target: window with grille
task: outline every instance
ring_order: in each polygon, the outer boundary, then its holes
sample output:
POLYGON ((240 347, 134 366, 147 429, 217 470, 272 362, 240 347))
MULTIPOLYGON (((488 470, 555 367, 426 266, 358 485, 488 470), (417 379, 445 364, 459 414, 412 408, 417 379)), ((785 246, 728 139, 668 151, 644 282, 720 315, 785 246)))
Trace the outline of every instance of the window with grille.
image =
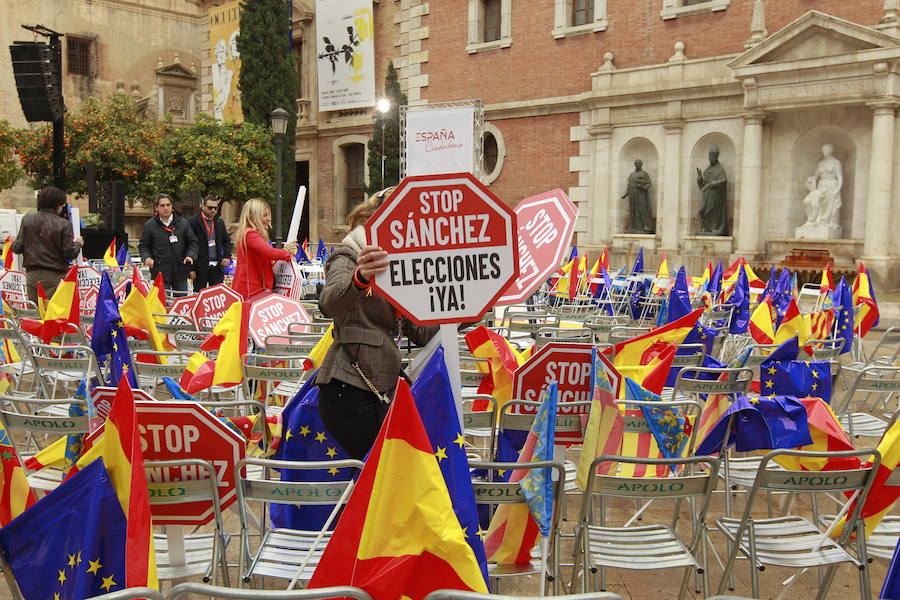
POLYGON ((364 189, 365 179, 365 146, 362 144, 348 144, 343 147, 345 174, 345 198, 346 214, 365 199, 365 193, 364 189))
POLYGON ((706 3, 711 1, 709 0, 683 0, 682 5, 684 6, 688 6, 706 3))
POLYGON ((484 16, 483 41, 488 42, 500 40, 501 36, 501 0, 484 0, 484 16))
POLYGON ((66 35, 67 70, 68 74, 88 76, 95 76, 95 39, 81 36, 66 35))
POLYGON ((572 10, 571 25, 576 26, 585 25, 594 21, 594 0, 572 0, 572 10))

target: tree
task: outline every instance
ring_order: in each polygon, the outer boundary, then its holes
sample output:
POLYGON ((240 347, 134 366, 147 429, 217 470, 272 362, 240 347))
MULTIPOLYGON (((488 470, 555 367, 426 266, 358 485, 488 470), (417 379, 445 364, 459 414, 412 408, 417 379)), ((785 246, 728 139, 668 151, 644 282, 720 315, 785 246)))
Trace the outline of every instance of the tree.
POLYGON ((401 90, 396 69, 391 61, 388 66, 385 82, 384 96, 390 103, 389 111, 385 113, 377 113, 375 129, 371 138, 368 143, 368 160, 369 182, 366 189, 366 194, 371 194, 398 183, 400 179, 400 134, 399 107, 407 104, 407 97, 401 90), (384 158, 384 179, 381 175, 382 154, 384 158))
POLYGON ((174 130, 160 145, 156 165, 148 176, 144 186, 147 196, 158 191, 166 191, 177 196, 183 191, 198 191, 204 194, 212 194, 224 200, 243 201, 252 197, 273 198, 273 174, 275 158, 272 148, 270 128, 248 123, 219 123, 209 115, 200 114, 194 127, 174 130))
POLYGON ((10 126, 8 122, 4 120, 0 120, 0 190, 8 188, 13 186, 21 175, 22 172, 19 166, 19 162, 15 156, 15 154, 19 132, 10 126))
POLYGON ((295 171, 294 148, 297 114, 297 81, 296 64, 290 43, 291 24, 289 6, 284 0, 243 0, 242 5, 240 32, 237 42, 242 61, 239 86, 241 93, 241 103, 244 120, 270 129, 270 114, 277 106, 287 110, 290 115, 282 153, 282 186, 284 199, 282 217, 283 228, 287 228, 293 206, 292 201, 295 188, 295 171))
MULTIPOLYGON (((89 97, 77 111, 66 115, 65 129, 67 192, 86 193, 85 164, 92 163, 97 167, 97 181, 126 181, 130 190, 138 188, 155 163, 159 144, 168 129, 167 123, 149 119, 135 110, 133 100, 126 95, 115 94, 107 98, 89 97)), ((53 184, 52 162, 52 127, 45 124, 20 131, 17 149, 25 171, 36 189, 53 184)))

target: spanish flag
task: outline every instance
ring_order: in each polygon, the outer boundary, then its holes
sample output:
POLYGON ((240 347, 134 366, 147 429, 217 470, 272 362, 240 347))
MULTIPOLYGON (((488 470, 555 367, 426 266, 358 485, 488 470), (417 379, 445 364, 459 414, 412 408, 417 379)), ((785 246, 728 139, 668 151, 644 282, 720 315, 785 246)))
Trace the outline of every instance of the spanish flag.
POLYGON ((0 526, 5 526, 36 502, 36 498, 28 482, 26 475, 19 458, 2 420, 0 420, 0 470, 2 470, 2 483, 0 495, 0 526))
POLYGON ((684 316, 662 327, 654 329, 647 333, 629 340, 616 344, 613 349, 614 353, 613 363, 615 367, 621 371, 620 367, 624 367, 640 365, 646 365, 650 357, 645 354, 659 343, 680 345, 695 326, 703 312, 703 309, 697 309, 684 316))
POLYGON ((2 253, 0 253, 0 258, 2 258, 3 266, 6 270, 12 269, 13 265, 14 254, 11 250, 12 240, 8 235, 4 242, 2 249, 2 253))
POLYGON ((116 240, 114 237, 109 246, 106 250, 103 256, 103 260, 106 265, 113 267, 120 267, 116 257, 117 253, 116 248, 116 240))
POLYGON ((45 318, 46 308, 48 303, 48 299, 45 291, 41 282, 37 282, 37 305, 38 313, 41 319, 45 318))
POLYGON ((179 383, 190 395, 214 385, 230 386, 241 383, 243 379, 242 356, 247 353, 248 326, 250 302, 234 302, 227 310, 208 338, 200 346, 201 352, 197 352, 191 357, 179 383), (202 351, 218 350, 217 359, 212 361, 202 351))
POLYGON ((159 332, 147 299, 136 286, 132 286, 128 295, 120 307, 120 314, 125 326, 146 330, 154 350, 159 351, 167 351, 171 349, 166 336, 159 332))
MULTIPOLYGON (((496 401, 499 409, 512 398, 512 387, 514 374, 517 368, 525 362, 531 355, 531 348, 520 353, 513 347, 508 340, 486 327, 482 326, 465 334, 466 343, 473 357, 489 359, 490 377, 485 378, 479 386, 478 394, 491 394, 496 401)), ((473 410, 487 410, 487 404, 483 401, 475 401, 472 406, 473 410)))
POLYGON ((771 298, 767 296, 756 308, 751 315, 749 325, 749 330, 752 337, 758 344, 773 344, 775 336, 771 298))
POLYGON ((604 247, 603 251, 600 256, 599 261, 600 263, 600 267, 606 270, 609 270, 609 261, 608 248, 604 247))
POLYGON ((47 306, 42 320, 22 319, 21 324, 22 329, 29 333, 38 337, 45 343, 49 343, 53 338, 64 333, 69 324, 80 325, 80 300, 78 291, 77 272, 78 267, 73 265, 54 293, 47 306))
POLYGON ((400 599, 421 600, 430 592, 441 588, 488 593, 477 559, 464 537, 475 532, 464 532, 454 512, 450 496, 408 386, 404 380, 399 379, 391 408, 334 532, 309 583, 310 589, 339 585, 349 585, 361 588, 377 600, 400 599))
POLYGON ((125 550, 127 587, 158 587, 152 525, 145 473, 133 393, 125 377, 120 380, 112 408, 103 426, 103 434, 78 460, 76 468, 83 468, 97 458, 103 458, 112 483, 127 519, 127 538, 125 550))
POLYGON ((828 262, 822 273, 819 291, 820 295, 827 293, 833 292, 835 288, 832 270, 832 266, 831 262, 828 262))
POLYGON ((860 263, 857 276, 852 287, 852 293, 853 303, 856 308, 854 328, 860 337, 865 336, 871 328, 878 324, 879 320, 879 309, 875 297, 871 279, 863 263, 860 263))
POLYGON ((809 315, 804 315, 800 313, 798 306, 794 297, 791 297, 789 304, 782 321, 778 327, 773 339, 775 344, 781 344, 797 336, 799 346, 803 347, 810 338, 811 326, 809 315))

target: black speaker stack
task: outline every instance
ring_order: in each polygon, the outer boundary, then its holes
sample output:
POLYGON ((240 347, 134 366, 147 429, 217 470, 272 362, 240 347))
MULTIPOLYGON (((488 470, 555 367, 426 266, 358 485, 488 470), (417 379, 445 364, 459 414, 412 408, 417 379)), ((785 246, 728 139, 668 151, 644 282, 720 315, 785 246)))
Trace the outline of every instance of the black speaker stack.
POLYGON ((26 120, 30 122, 45 121, 55 121, 63 117, 65 109, 58 71, 60 67, 49 44, 42 42, 15 42, 10 47, 14 77, 20 101, 26 120))

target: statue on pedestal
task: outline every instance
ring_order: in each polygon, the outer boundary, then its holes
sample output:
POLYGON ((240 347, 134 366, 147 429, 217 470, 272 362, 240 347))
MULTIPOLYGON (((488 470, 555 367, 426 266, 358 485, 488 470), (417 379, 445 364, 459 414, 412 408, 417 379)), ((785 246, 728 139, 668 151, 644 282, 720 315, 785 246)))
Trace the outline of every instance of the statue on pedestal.
POLYGON ((727 209, 727 178, 724 168, 718 160, 719 150, 717 146, 712 145, 709 150, 709 165, 702 173, 697 167, 697 182, 703 196, 703 200, 699 214, 702 224, 699 235, 728 236, 727 209))
POLYGON ((842 203, 841 196, 841 190, 843 183, 842 165, 840 161, 833 156, 833 146, 825 143, 822 147, 823 158, 818 163, 815 174, 806 179, 807 196, 802 200, 808 220, 794 231, 797 238, 824 239, 838 238, 841 234, 841 228, 838 223, 839 211, 842 203))
POLYGON ((635 170, 628 176, 626 192, 621 198, 629 198, 629 207, 630 221, 626 233, 655 234, 655 222, 653 218, 649 198, 649 190, 652 184, 649 174, 641 168, 643 163, 641 159, 634 160, 635 170))

